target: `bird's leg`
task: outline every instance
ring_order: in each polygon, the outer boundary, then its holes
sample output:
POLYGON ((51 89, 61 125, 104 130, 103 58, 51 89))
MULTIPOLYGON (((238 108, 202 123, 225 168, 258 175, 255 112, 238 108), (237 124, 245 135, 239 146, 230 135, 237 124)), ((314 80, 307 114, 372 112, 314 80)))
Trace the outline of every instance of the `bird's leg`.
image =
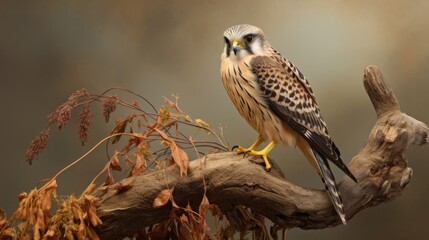
POLYGON ((268 160, 268 158, 267 156, 271 150, 275 147, 276 143, 273 141, 271 141, 265 148, 259 151, 256 151, 252 149, 248 153, 253 156, 261 156, 263 159, 265 163, 266 172, 271 170, 271 166, 268 160))
POLYGON ((235 148, 237 148, 237 152, 238 154, 243 153, 247 153, 251 151, 256 149, 264 140, 260 135, 255 142, 248 148, 246 148, 239 146, 235 146, 232 148, 232 152, 235 148))

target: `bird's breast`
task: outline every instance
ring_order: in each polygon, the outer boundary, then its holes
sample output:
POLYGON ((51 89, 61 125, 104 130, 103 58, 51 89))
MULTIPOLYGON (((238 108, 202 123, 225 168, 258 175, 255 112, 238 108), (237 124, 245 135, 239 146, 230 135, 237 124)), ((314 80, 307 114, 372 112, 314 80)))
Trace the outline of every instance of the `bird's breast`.
POLYGON ((247 61, 242 61, 238 63, 233 62, 227 59, 223 59, 221 63, 221 75, 223 84, 231 100, 240 114, 248 123, 254 129, 266 140, 270 141, 272 140, 278 143, 282 143, 288 146, 295 146, 296 142, 297 134, 285 123, 279 119, 266 103, 264 94, 260 89, 260 87, 256 77, 252 72, 247 61))

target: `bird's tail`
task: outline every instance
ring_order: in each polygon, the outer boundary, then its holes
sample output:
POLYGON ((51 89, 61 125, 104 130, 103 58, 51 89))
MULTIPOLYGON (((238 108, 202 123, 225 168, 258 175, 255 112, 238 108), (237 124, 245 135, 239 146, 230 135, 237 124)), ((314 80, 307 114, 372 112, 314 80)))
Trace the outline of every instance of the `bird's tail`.
POLYGON ((334 207, 336 211, 340 217, 344 225, 346 225, 346 218, 344 210, 344 208, 341 196, 339 191, 338 191, 336 183, 335 178, 330 168, 328 161, 323 157, 316 151, 312 150, 315 156, 319 170, 320 174, 325 185, 332 203, 333 203, 334 207))

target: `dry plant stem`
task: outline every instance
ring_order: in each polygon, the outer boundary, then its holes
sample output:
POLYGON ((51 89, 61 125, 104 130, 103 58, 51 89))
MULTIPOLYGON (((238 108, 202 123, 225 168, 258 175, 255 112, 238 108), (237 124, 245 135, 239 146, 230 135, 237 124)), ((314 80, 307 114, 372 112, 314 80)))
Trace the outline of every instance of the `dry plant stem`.
MULTIPOLYGON (((190 162, 188 175, 181 178, 177 166, 172 166, 162 171, 138 176, 131 180, 127 179, 123 181, 134 181, 130 190, 119 192, 110 188, 104 191, 98 191, 94 193, 99 199, 97 203, 97 212, 103 223, 96 228, 101 239, 119 239, 132 234, 143 227, 152 225, 168 218, 171 210, 171 204, 158 208, 152 208, 153 201, 162 190, 175 186, 173 197, 180 206, 184 206, 189 202, 195 208, 200 202, 204 191, 203 176, 205 179, 207 196, 211 204, 217 204, 227 216, 232 225, 239 231, 245 231, 256 222, 242 206, 249 208, 255 213, 271 220, 281 227, 288 228, 299 227, 305 229, 317 229, 335 226, 341 223, 324 190, 308 190, 285 180, 280 170, 274 162, 272 171, 268 174, 263 167, 255 164, 263 164, 260 158, 244 158, 234 153, 218 153, 190 162)), ((364 85, 373 104, 378 118, 364 146, 350 162, 349 167, 358 180, 357 184, 345 176, 340 182, 339 186, 345 204, 346 214, 349 219, 363 209, 393 200, 400 195, 412 177, 412 169, 408 167, 404 152, 410 144, 422 145, 427 143, 429 130, 425 124, 401 112, 398 102, 392 91, 384 81, 380 71, 374 66, 367 66, 364 75, 364 85)))
MULTIPOLYGON (((56 180, 58 176, 59 176, 64 172, 78 163, 88 156, 90 154, 102 144, 106 141, 117 136, 128 135, 128 136, 132 136, 132 134, 126 133, 115 133, 117 134, 112 134, 107 137, 106 137, 100 141, 95 145, 87 152, 83 155, 62 169, 58 172, 51 178, 47 181, 47 183, 43 185, 40 189, 41 190, 47 187, 51 183, 56 180)), ((106 167, 101 173, 96 176, 88 187, 89 188, 101 174, 102 173, 108 169, 106 167)), ((83 192, 86 193, 86 190, 83 192)))

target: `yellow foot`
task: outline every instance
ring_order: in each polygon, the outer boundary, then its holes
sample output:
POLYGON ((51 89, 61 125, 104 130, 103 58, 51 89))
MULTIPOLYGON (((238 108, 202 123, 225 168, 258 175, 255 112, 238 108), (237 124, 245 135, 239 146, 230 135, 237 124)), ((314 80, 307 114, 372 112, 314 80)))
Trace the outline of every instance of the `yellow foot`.
POLYGON ((252 156, 261 156, 263 159, 265 163, 265 168, 268 173, 271 169, 271 165, 268 160, 267 153, 263 151, 266 149, 260 151, 250 150, 248 151, 243 154, 248 154, 252 156))
POLYGON ((256 144, 256 146, 260 144, 260 142, 262 142, 260 138, 258 138, 258 140, 252 146, 248 148, 244 148, 240 146, 237 146, 232 149, 237 148, 237 153, 239 154, 244 153, 244 155, 248 154, 252 156, 261 156, 263 159, 265 163, 265 168, 268 173, 271 169, 271 166, 268 160, 267 154, 268 156, 268 154, 275 146, 276 145, 274 141, 271 141, 265 148, 260 151, 258 151, 254 150, 255 146, 256 144))

